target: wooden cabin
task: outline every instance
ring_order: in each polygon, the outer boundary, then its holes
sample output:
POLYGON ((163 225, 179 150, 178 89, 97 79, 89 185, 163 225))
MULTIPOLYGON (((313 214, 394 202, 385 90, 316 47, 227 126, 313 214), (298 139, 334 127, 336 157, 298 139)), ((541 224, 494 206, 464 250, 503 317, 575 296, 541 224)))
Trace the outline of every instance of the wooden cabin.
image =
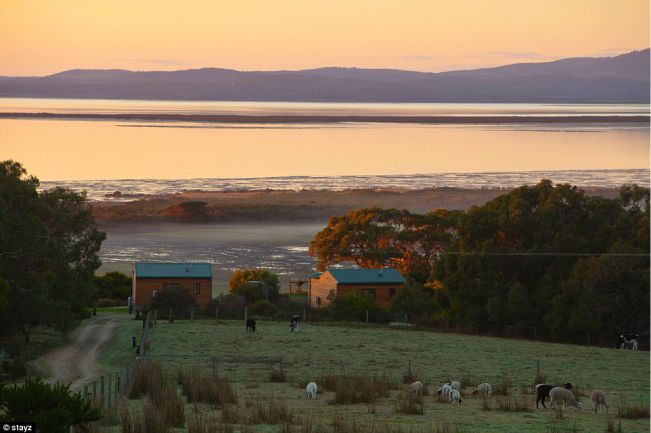
POLYGON ((397 296, 405 281, 404 277, 395 268, 367 269, 348 269, 332 268, 322 273, 318 272, 310 275, 308 281, 309 303, 313 308, 322 308, 328 306, 330 302, 329 298, 331 294, 335 297, 340 297, 352 291, 374 298, 378 306, 385 307, 397 296))
POLYGON ((212 299, 212 269, 210 263, 135 263, 133 267, 132 299, 135 309, 141 309, 150 303, 157 292, 167 287, 182 287, 191 293, 200 307, 210 306, 212 299))

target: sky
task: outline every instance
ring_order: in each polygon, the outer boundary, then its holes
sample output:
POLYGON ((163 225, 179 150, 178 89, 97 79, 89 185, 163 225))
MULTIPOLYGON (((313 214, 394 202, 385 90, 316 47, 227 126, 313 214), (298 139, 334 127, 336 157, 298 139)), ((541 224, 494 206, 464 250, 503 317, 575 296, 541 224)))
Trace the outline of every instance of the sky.
POLYGON ((172 70, 205 67, 221 67, 242 70, 292 70, 331 66, 375 68, 395 68, 424 71, 464 69, 520 62, 538 62, 577 56, 609 56, 649 47, 649 0, 546 0, 542 1, 498 0, 251 0, 230 1, 184 0, 0 0, 0 75, 44 75, 74 68, 121 68, 135 70, 172 70))

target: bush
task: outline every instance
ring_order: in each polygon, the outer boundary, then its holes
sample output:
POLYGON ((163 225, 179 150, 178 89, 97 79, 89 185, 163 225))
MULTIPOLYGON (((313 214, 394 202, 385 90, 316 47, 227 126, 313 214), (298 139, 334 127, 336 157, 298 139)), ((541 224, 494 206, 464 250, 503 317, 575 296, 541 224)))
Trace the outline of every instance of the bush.
POLYGON ((39 427, 39 433, 68 433, 73 425, 82 427, 88 423, 99 420, 101 416, 101 412, 82 397, 80 393, 70 394, 69 385, 56 384, 52 385, 44 383, 39 379, 27 378, 22 386, 14 385, 10 387, 0 387, 0 405, 3 409, 3 418, 15 420, 28 420, 36 423, 39 427))
POLYGON ((97 301, 96 306, 99 308, 115 307, 116 306, 116 302, 114 300, 105 298, 102 298, 97 301))
POLYGON ((269 301, 265 299, 260 299, 252 304, 249 308, 251 314, 259 315, 267 317, 274 315, 279 309, 274 304, 269 301))
POLYGON ((187 372, 185 371, 179 371, 179 382, 182 387, 183 393, 187 398, 188 402, 198 402, 211 403, 221 407, 227 404, 237 404, 238 400, 234 389, 229 381, 213 377, 206 376, 194 371, 187 372))

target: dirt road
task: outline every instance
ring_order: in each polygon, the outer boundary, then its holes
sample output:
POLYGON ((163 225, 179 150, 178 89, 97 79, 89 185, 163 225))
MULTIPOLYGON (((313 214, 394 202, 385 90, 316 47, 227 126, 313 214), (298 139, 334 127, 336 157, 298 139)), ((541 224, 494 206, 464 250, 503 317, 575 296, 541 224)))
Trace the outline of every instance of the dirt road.
POLYGON ((75 390, 98 379, 98 358, 103 345, 108 342, 120 316, 104 316, 88 320, 81 325, 68 335, 69 344, 45 355, 37 360, 36 364, 50 376, 51 380, 71 384, 71 388, 75 390))

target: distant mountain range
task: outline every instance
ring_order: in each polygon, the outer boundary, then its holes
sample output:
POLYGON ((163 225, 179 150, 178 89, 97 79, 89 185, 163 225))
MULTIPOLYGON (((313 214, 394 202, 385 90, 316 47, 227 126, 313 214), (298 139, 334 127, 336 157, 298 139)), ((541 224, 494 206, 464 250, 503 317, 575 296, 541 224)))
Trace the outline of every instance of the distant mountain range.
POLYGON ((0 77, 0 97, 31 97, 197 100, 276 101, 353 102, 526 102, 549 103, 649 103, 650 49, 609 57, 592 57, 571 58, 542 63, 524 63, 472 70, 429 73, 387 69, 368 69, 332 67, 297 71, 261 71, 245 72, 227 69, 209 68, 174 71, 139 72, 124 70, 70 70, 43 77, 0 77))

